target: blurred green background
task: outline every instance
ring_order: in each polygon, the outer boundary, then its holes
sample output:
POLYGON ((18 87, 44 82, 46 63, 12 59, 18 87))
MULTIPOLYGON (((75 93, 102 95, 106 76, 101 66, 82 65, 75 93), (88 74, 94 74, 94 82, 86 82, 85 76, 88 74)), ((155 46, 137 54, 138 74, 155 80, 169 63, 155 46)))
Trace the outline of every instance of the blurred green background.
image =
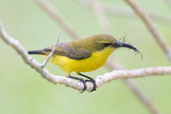
MULTIPOLYGON (((103 113, 112 114, 147 114, 149 113, 145 106, 141 103, 123 83, 122 81, 118 80, 113 81, 97 89, 97 91, 91 93, 85 92, 82 94, 77 91, 62 85, 54 85, 41 78, 40 75, 24 63, 20 56, 11 48, 5 44, 0 39, 0 114, 48 114, 89 114, 105 114, 103 113)), ((38 6, 34 0, 0 0, 0 20, 9 34, 20 42, 27 50, 40 49, 54 44, 57 38, 58 32, 61 32, 61 38, 60 42, 72 41, 72 38, 43 10, 38 6)), ((119 63, 120 63, 128 69, 132 69, 137 68, 153 66, 166 66, 170 65, 165 56, 151 35, 142 22, 138 17, 127 17, 116 15, 112 15, 108 13, 107 15, 111 26, 111 34, 115 36, 118 39, 124 37, 126 33, 126 42, 129 42, 140 50, 144 57, 142 61, 140 56, 135 54, 134 52, 126 49, 120 49, 113 53, 119 63)), ((100 25, 94 12, 89 8, 80 4, 77 0, 48 0, 64 18, 64 19, 70 23, 73 27, 83 38, 96 34, 104 33, 100 25)), ((171 114, 171 89, 170 91, 171 83, 171 78, 168 76, 160 77, 156 77, 140 78, 135 80, 146 95, 150 96, 157 109, 163 114, 171 114)), ((148 13, 158 14, 166 16, 171 16, 171 5, 167 4, 167 0, 136 0, 148 13)), ((171 44, 171 24, 167 24, 160 21, 154 21, 156 24, 158 29, 166 39, 169 44, 171 44)), ((57 75, 64 75, 66 74, 53 64, 49 63, 46 67, 49 71, 57 75)), ((102 2, 117 6, 123 6, 128 7, 128 5, 122 0, 99 0, 102 2)), ((86 73, 88 75, 96 77, 96 76, 111 71, 104 67, 92 72, 86 73)), ((32 56, 38 61, 42 62, 43 58, 36 56, 32 56)))

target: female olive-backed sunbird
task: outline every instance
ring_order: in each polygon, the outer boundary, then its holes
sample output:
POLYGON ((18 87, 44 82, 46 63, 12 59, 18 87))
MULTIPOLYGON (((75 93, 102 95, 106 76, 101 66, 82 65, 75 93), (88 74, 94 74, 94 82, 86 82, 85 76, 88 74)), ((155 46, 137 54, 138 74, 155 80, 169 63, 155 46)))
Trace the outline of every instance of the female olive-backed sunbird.
MULTIPOLYGON (((95 70, 99 68, 104 65, 107 59, 112 52, 117 48, 121 47, 125 47, 133 50, 137 52, 139 52, 136 48, 129 44, 122 42, 117 41, 113 36, 106 34, 102 34, 100 35, 95 35, 84 39, 76 40, 71 42, 65 43, 58 43, 56 47, 53 55, 50 60, 53 63, 57 65, 63 70, 68 73, 67 74, 68 78, 76 79, 77 80, 81 81, 84 85, 82 92, 87 89, 85 82, 88 81, 92 82, 93 84, 93 88, 91 91, 97 90, 96 89, 96 83, 94 79, 85 75, 79 72, 87 72, 95 70), (83 80, 82 78, 74 77, 70 75, 71 72, 75 72, 79 75, 89 79, 90 80, 83 80)), ((47 57, 48 55, 51 51, 53 47, 52 45, 51 47, 42 49, 43 50, 38 50, 28 51, 29 54, 37 54, 42 55, 47 57)))

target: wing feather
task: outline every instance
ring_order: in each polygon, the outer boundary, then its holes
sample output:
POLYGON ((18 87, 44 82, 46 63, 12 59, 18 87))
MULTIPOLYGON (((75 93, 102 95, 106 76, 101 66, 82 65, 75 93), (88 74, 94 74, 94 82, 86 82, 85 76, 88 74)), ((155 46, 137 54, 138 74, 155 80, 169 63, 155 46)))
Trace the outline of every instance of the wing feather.
MULTIPOLYGON (((78 48, 74 47, 76 48, 70 46, 69 44, 65 43, 60 43, 55 49, 54 53, 60 55, 65 56, 69 58, 78 60, 85 59, 91 56, 92 55, 91 51, 87 50, 89 49, 78 48)), ((52 47, 47 48, 43 49, 43 51, 48 52, 50 52, 52 49, 52 47)))

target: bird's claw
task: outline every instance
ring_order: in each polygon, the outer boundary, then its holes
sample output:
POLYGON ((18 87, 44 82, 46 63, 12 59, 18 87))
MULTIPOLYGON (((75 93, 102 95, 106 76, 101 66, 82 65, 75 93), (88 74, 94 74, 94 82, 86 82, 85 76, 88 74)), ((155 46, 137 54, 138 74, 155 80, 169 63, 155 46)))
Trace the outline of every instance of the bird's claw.
POLYGON ((90 92, 96 91, 97 85, 96 86, 96 81, 93 79, 89 79, 91 80, 85 80, 85 82, 92 82, 93 83, 93 87, 91 91, 90 92))
POLYGON ((79 81, 82 82, 84 86, 81 92, 79 93, 83 93, 86 89, 87 90, 86 82, 82 79, 79 81))

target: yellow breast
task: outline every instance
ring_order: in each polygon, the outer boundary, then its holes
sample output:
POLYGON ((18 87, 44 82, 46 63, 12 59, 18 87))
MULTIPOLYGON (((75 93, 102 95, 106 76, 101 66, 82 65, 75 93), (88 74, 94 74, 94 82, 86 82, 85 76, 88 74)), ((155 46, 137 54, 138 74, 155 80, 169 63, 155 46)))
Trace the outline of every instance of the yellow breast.
POLYGON ((87 72, 95 70, 104 65, 107 59, 114 49, 110 47, 109 47, 101 51, 99 51, 93 52, 91 57, 85 59, 79 60, 71 59, 67 57, 58 55, 55 55, 50 61, 55 64, 59 66, 62 69, 69 74, 70 73, 74 71, 75 72, 87 72))

